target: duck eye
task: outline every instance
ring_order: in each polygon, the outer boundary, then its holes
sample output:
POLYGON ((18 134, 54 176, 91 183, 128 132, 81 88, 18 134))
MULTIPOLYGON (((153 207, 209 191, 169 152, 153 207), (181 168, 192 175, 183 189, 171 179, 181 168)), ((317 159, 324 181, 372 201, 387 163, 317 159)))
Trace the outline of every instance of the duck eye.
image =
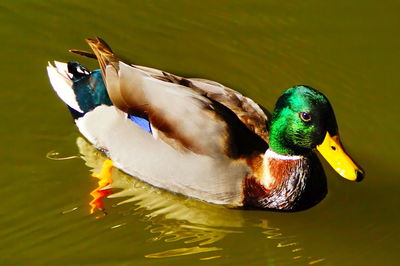
POLYGON ((311 121, 311 115, 307 112, 300 112, 299 115, 302 121, 303 120, 304 122, 308 122, 311 121))

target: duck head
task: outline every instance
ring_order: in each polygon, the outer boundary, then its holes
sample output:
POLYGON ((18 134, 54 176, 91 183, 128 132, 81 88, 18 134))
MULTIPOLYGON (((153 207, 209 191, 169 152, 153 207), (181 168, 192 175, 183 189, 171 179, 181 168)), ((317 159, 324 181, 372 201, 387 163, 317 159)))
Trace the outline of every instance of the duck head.
POLYGON ((295 211, 310 208, 322 200, 327 192, 326 178, 322 166, 313 151, 318 150, 321 154, 338 173, 345 178, 352 181, 361 181, 364 172, 353 161, 344 150, 340 141, 337 124, 333 110, 327 98, 321 93, 316 90, 306 86, 297 86, 286 90, 277 102, 271 120, 269 140, 269 148, 264 154, 261 174, 246 178, 243 186, 244 192, 243 206, 252 206, 287 211, 295 211))
POLYGON ((338 173, 343 177, 352 181, 360 181, 364 174, 361 168, 357 166, 345 151, 340 141, 336 119, 331 105, 326 97, 320 92, 310 87, 301 85, 286 90, 283 94, 277 101, 271 121, 270 136, 270 150, 280 155, 293 156, 301 156, 306 155, 317 149, 320 153, 334 169, 338 173))

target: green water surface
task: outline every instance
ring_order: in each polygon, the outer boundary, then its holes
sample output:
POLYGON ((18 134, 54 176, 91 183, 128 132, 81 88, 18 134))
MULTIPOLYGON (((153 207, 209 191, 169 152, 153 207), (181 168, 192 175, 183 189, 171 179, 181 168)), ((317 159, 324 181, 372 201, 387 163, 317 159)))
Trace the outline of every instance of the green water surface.
POLYGON ((0 118, 0 196, 0 265, 65 264, 138 265, 350 265, 394 265, 398 261, 400 213, 399 127, 400 1, 381 1, 264 1, 260 0, 244 1, 142 1, 63 1, 3 0, 0 4, 0 57, 1 61, 0 118), (96 68, 96 62, 69 54, 68 49, 88 49, 83 38, 100 36, 109 42, 116 53, 134 63, 155 67, 182 75, 212 79, 238 90, 271 110, 282 91, 296 84, 307 84, 318 89, 328 96, 334 108, 346 149, 368 174, 362 183, 347 182, 325 164, 329 185, 329 193, 325 200, 312 209, 297 213, 234 210, 189 199, 153 188, 114 170, 111 198, 103 200, 106 212, 96 211, 90 215, 91 191, 97 187, 97 180, 91 176, 92 171, 97 172, 104 157, 81 138, 66 108, 51 89, 45 68, 49 60, 79 60, 90 68, 96 68), (48 159, 53 157, 73 157, 65 160, 48 159))

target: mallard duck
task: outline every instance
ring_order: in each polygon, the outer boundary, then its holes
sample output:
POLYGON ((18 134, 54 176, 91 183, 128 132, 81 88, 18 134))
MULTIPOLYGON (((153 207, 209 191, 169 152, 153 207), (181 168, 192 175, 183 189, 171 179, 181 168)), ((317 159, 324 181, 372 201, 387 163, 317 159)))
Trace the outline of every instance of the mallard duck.
POLYGON ((86 40, 94 53, 75 50, 70 52, 97 59, 101 69, 90 71, 77 62, 48 64, 47 69, 51 84, 57 94, 68 106, 79 130, 93 145, 106 154, 117 168, 154 186, 212 203, 233 206, 251 207, 290 211, 306 209, 320 202, 327 193, 326 177, 315 151, 319 152, 342 177, 352 181, 360 181, 364 175, 363 171, 345 152, 339 138, 337 122, 331 105, 322 93, 308 86, 300 85, 288 89, 279 97, 271 116, 251 99, 217 82, 195 78, 185 78, 152 68, 126 63, 119 59, 101 38, 86 40))

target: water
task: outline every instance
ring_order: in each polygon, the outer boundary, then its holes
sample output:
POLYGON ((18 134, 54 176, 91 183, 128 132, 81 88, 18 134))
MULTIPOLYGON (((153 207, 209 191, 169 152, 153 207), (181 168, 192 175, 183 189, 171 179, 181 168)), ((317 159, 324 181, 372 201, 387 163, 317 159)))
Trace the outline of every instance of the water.
MULTIPOLYGON (((211 264, 226 265, 247 263, 253 265, 321 264, 334 265, 390 265, 398 261, 399 196, 397 187, 400 183, 397 154, 399 149, 398 100, 400 96, 397 79, 400 59, 398 1, 356 1, 345 3, 334 1, 217 1, 132 1, 128 3, 121 1, 21 1, 0 2, 2 78, 0 114, 2 125, 0 129, 1 147, 0 154, 2 203, 0 207, 0 261, 2 265, 27 264, 90 264, 153 265, 158 264, 183 265, 211 264), (109 42, 117 53, 135 63, 151 66, 179 74, 216 80, 240 91, 271 110, 280 92, 295 84, 308 84, 324 92, 333 104, 344 143, 349 152, 368 174, 362 183, 351 183, 339 177, 325 164, 329 183, 329 194, 323 202, 310 210, 292 214, 261 211, 234 210, 189 199, 152 188, 117 171, 113 173, 112 198, 103 199, 105 211, 90 212, 91 193, 97 186, 98 180, 91 176, 105 158, 81 139, 66 109, 50 88, 45 69, 48 60, 68 61, 77 57, 66 52, 70 48, 88 49, 82 39, 99 35, 109 42), (50 160, 71 156, 78 157, 65 160, 50 160)), ((92 68, 96 67, 96 62, 78 58, 84 64, 92 68)))

